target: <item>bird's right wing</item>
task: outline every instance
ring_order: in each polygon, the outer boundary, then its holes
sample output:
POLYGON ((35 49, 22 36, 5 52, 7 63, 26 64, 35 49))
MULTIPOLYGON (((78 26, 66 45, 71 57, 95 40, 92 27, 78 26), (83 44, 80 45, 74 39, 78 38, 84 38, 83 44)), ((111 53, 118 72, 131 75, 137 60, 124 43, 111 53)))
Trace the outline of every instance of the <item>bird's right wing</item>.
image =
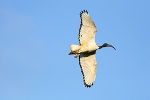
POLYGON ((97 31, 97 29, 94 23, 90 17, 87 11, 83 10, 85 11, 83 11, 80 13, 81 21, 79 33, 79 39, 80 45, 85 44, 89 44, 87 43, 91 40, 94 40, 95 42, 95 35, 97 31))
POLYGON ((79 62, 81 69, 81 73, 82 71, 85 86, 90 87, 92 86, 95 80, 96 76, 97 67, 96 56, 96 51, 92 51, 94 52, 85 53, 81 53, 79 57, 79 62))

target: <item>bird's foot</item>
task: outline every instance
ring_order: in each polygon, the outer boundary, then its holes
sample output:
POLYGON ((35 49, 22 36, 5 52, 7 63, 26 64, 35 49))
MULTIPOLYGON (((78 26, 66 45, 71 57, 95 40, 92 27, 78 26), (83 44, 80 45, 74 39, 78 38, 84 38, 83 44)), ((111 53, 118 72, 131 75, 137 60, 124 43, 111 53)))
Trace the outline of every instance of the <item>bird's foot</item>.
POLYGON ((76 58, 78 58, 80 54, 75 54, 77 53, 70 52, 69 55, 72 55, 76 58))

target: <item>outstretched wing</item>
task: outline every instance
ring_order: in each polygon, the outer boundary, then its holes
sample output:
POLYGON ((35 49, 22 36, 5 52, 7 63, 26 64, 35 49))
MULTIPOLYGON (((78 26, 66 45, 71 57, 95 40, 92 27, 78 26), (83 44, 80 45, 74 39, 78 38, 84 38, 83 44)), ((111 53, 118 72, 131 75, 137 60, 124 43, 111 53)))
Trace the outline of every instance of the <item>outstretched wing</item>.
POLYGON ((81 53, 79 57, 79 62, 83 76, 85 86, 90 87, 92 86, 95 80, 96 76, 97 67, 96 56, 96 51, 92 51, 94 52, 85 53, 81 53))
POLYGON ((81 21, 79 33, 79 41, 80 45, 84 44, 85 42, 87 45, 90 40, 94 40, 95 42, 95 35, 97 31, 97 29, 94 23, 90 17, 87 11, 87 9, 85 12, 85 10, 81 12, 80 15, 81 21))

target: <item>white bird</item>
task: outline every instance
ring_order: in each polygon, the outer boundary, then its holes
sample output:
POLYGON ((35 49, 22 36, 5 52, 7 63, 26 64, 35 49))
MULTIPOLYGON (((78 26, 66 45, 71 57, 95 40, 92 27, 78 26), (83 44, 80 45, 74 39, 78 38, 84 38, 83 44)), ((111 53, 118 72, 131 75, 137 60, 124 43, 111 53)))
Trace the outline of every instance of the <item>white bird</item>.
POLYGON ((87 11, 88 10, 85 10, 81 11, 80 15, 81 21, 79 33, 79 41, 80 45, 71 45, 71 52, 68 54, 71 55, 71 54, 77 58, 79 55, 79 62, 81 69, 82 75, 83 73, 84 85, 87 87, 91 87, 93 84, 95 80, 96 76, 97 67, 96 56, 96 50, 100 49, 104 47, 113 47, 115 49, 113 46, 106 43, 105 42, 102 46, 98 46, 95 41, 95 35, 97 31, 97 29, 94 23, 90 17, 87 11))

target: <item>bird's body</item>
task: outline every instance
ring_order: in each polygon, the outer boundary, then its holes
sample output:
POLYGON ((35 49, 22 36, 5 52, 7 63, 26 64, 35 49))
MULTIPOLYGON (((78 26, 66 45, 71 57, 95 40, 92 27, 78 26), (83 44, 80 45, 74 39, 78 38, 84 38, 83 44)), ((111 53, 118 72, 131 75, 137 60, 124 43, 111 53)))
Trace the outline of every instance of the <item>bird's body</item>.
POLYGON ((103 47, 111 47, 115 48, 113 46, 106 43, 101 46, 98 46, 95 41, 95 37, 97 30, 97 29, 94 23, 90 17, 87 11, 86 12, 85 10, 80 13, 81 21, 81 23, 79 33, 79 41, 80 45, 71 45, 71 53, 69 53, 73 55, 77 58, 79 55, 79 62, 82 72, 85 86, 89 87, 93 85, 94 81, 95 81, 97 68, 96 55, 96 50, 101 49, 103 47))
POLYGON ((91 52, 96 50, 99 49, 99 48, 95 42, 92 42, 88 44, 78 45, 71 45, 71 51, 77 54, 79 54, 85 52, 91 52))

